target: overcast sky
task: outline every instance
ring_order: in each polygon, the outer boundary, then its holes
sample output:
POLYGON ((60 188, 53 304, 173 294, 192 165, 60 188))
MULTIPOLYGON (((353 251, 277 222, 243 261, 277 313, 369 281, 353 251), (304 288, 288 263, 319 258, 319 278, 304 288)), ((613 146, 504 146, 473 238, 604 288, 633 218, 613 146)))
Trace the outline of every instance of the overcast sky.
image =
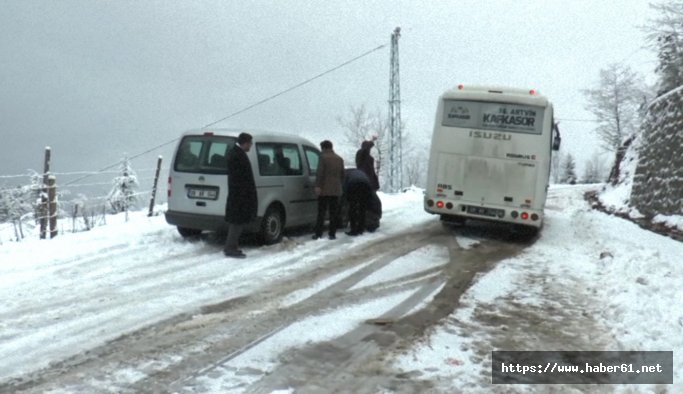
MULTIPOLYGON (((42 169, 43 147, 52 146, 54 172, 96 170, 116 162, 125 153, 133 155, 175 138, 186 129, 201 127, 329 69, 382 44, 388 44, 393 28, 401 26, 400 57, 402 116, 413 142, 428 145, 438 96, 457 84, 495 84, 537 89, 554 101, 556 117, 563 119, 590 119, 581 90, 597 85, 599 70, 614 62, 624 62, 653 81, 654 55, 644 47, 644 34, 637 28, 653 16, 646 0, 410 1, 161 1, 102 1, 2 0, 0 14, 0 175, 25 173, 29 169, 42 169)), ((389 80, 389 46, 307 85, 217 125, 224 127, 246 126, 302 134, 317 142, 325 137, 341 144, 343 139, 336 118, 347 114, 350 106, 364 105, 386 112, 389 80)), ((564 149, 585 160, 597 149, 592 123, 561 121, 564 149)), ((159 153, 168 158, 172 145, 136 160, 134 167, 153 167, 159 153)))

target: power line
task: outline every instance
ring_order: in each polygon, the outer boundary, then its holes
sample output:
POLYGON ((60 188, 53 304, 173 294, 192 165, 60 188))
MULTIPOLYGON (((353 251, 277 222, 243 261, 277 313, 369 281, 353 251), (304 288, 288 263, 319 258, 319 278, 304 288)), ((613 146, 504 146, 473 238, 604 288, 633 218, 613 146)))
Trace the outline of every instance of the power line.
POLYGON ((32 177, 32 174, 19 174, 17 175, 1 175, 0 178, 1 179, 20 178, 32 177))
MULTIPOLYGON (((377 51, 387 46, 387 44, 384 44, 363 53, 341 64, 319 74, 304 81, 248 106, 242 109, 204 126, 201 129, 207 128, 237 115, 280 96, 298 88, 315 80, 335 71, 377 51)), ((146 150, 138 154, 129 157, 131 160, 139 157, 175 142, 180 138, 178 137, 146 150)), ((89 174, 66 183, 62 186, 67 186, 96 174, 100 173, 115 167, 121 163, 118 162, 105 167, 93 174, 89 174)))
POLYGON ((572 122, 588 122, 599 123, 599 121, 594 119, 587 119, 567 118, 557 118, 555 119, 559 121, 572 122))
POLYGON ((298 84, 286 89, 267 98, 246 107, 229 115, 202 127, 204 129, 214 125, 230 118, 246 111, 252 108, 271 100, 302 86, 347 65, 387 46, 387 44, 383 44, 349 60, 333 68, 321 73, 298 84))

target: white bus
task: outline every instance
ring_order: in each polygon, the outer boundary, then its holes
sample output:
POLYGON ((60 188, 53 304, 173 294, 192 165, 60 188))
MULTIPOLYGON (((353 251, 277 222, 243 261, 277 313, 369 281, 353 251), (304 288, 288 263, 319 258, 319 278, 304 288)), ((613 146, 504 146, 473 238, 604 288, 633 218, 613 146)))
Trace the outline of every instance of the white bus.
POLYGON ((549 180, 552 150, 558 150, 560 141, 559 132, 553 118, 553 107, 547 98, 534 91, 503 87, 468 86, 460 85, 455 89, 446 91, 439 99, 430 152, 427 186, 424 201, 424 208, 427 212, 439 215, 444 222, 464 223, 465 219, 482 219, 521 225, 533 231, 541 228, 543 221, 543 213, 549 180))

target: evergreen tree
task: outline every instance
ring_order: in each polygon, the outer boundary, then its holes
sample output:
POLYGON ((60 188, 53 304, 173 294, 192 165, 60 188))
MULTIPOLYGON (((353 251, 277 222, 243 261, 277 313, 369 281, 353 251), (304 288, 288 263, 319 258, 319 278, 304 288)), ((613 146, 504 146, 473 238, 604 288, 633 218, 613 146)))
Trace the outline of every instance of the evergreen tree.
POLYGON ((587 160, 584 170, 583 176, 580 183, 586 183, 586 184, 603 182, 605 179, 605 167, 603 162, 596 152, 591 159, 587 160))
POLYGON ((575 169, 576 165, 573 156, 569 153, 567 153, 561 165, 561 170, 560 183, 569 184, 576 184, 577 180, 577 177, 575 169))
POLYGON ((119 167, 120 175, 114 178, 113 183, 113 187, 108 196, 108 201, 114 213, 124 212, 128 213, 129 209, 135 206, 137 199, 135 191, 139 185, 138 182, 137 177, 131 166, 130 161, 125 155, 119 167))
POLYGON ((580 182, 586 184, 599 183, 599 176, 592 160, 587 160, 585 166, 583 176, 580 182))

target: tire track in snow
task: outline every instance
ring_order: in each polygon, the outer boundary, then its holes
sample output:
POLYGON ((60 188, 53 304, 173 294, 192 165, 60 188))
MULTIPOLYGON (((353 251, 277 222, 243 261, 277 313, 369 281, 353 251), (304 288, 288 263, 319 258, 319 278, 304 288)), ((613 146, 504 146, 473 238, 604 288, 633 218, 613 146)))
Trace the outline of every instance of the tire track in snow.
MULTIPOLYGON (((401 257, 430 242, 429 238, 433 237, 433 225, 432 230, 408 240, 402 240, 401 245, 383 245, 383 250, 377 258, 366 266, 334 284, 278 312, 275 316, 267 315, 257 323, 251 322, 244 322, 244 329, 256 327, 265 327, 255 335, 257 339, 249 341, 231 352, 227 356, 212 362, 208 366, 192 372, 188 375, 171 383, 170 389, 184 391, 188 384, 192 385, 196 384, 194 380, 215 370, 221 368, 227 363, 271 337, 288 328, 291 324, 326 310, 332 310, 345 306, 361 303, 369 299, 377 299, 411 290, 417 290, 417 294, 422 294, 426 285, 437 288, 441 284, 440 280, 433 277, 434 270, 414 275, 403 281, 398 280, 394 283, 382 283, 380 288, 362 288, 349 292, 345 292, 364 279, 401 257)), ((223 343, 218 346, 214 345, 210 349, 214 353, 226 345, 223 343)), ((148 381, 140 385, 135 385, 138 389, 150 383, 148 381)), ((354 259, 357 264, 363 264, 364 260, 354 259)), ((411 303, 410 308, 422 300, 423 296, 415 304, 411 303)), ((181 376, 187 374, 177 373, 181 376)))
MULTIPOLYGON (((460 297, 469 287, 476 276, 492 269, 498 262, 521 252, 528 244, 511 243, 495 239, 484 240, 476 248, 464 250, 458 246, 456 238, 444 236, 437 240, 447 244, 450 252, 450 262, 443 270, 445 285, 427 306, 407 316, 402 316, 421 298, 417 295, 412 302, 406 301, 408 305, 399 305, 382 317, 391 322, 385 326, 362 325, 353 331, 332 340, 292 349, 279 357, 287 361, 263 376, 258 382, 248 387, 245 392, 269 392, 280 388, 295 387, 298 392, 332 392, 373 393, 386 391, 409 392, 423 392, 432 389, 432 382, 397 377, 386 364, 392 355, 422 337, 427 330, 449 315, 458 307, 460 297)), ((425 286, 422 290, 425 296, 438 287, 425 286)), ((471 234, 471 230, 460 230, 455 233, 471 234)))
MULTIPOLYGON (((351 247, 348 251, 348 256, 333 258, 319 258, 310 262, 304 272, 296 276, 295 282, 289 277, 278 278, 274 283, 267 286, 254 297, 246 297, 243 302, 217 304, 213 307, 207 307, 212 313, 196 319, 186 316, 179 320, 171 320, 127 335, 91 351, 87 354, 81 354, 59 363, 48 369, 33 374, 26 379, 37 384, 43 381, 67 379, 73 373, 87 369, 87 375, 96 375, 98 371, 107 370, 123 363, 139 365, 162 354, 180 354, 194 361, 187 365, 172 366, 169 371, 154 372, 152 379, 159 379, 157 375, 191 373, 199 368, 195 362, 204 361, 198 365, 206 365, 208 350, 210 357, 217 357, 217 351, 222 357, 231 349, 237 349, 257 337, 254 332, 254 327, 264 327, 258 332, 266 332, 283 319, 290 322, 292 318, 277 309, 280 299, 294 290, 306 287, 323 277, 362 263, 379 252, 398 256, 409 252, 425 241, 430 235, 429 231, 419 229, 351 247), (267 312, 245 319, 245 313, 261 309, 267 312), (234 338, 226 338, 235 332, 243 333, 234 338), (126 354, 125 360, 119 359, 121 353, 126 354), (159 332, 163 330, 163 338, 159 338, 159 332), (197 338, 208 338, 197 342, 197 338)), ((275 266, 287 265, 299 260, 303 257, 295 254, 291 257, 283 260, 275 266)), ((19 385, 15 382, 8 387, 18 388, 35 386, 33 384, 19 385)), ((327 242, 319 242, 317 250, 329 247, 327 242)), ((300 307, 299 314, 308 312, 300 307)), ((439 226, 429 226, 431 232, 439 226)), ((105 372, 102 378, 107 379, 109 374, 105 372)), ((321 308, 314 303, 314 310, 321 308)), ((349 281, 347 287, 356 282, 349 281)), ((367 296, 359 292, 358 297, 367 296)), ((379 269, 383 263, 374 266, 379 269)))
MULTIPOLYGON (((107 286, 96 290, 66 288, 62 297, 52 294, 45 296, 59 300, 51 303, 40 303, 41 307, 8 312, 3 315, 3 323, 14 328, 12 333, 3 335, 3 340, 13 340, 15 345, 46 342, 45 332, 72 332, 74 336, 84 334, 88 337, 97 337, 99 343, 115 339, 119 333, 107 334, 109 327, 116 327, 124 319, 135 330, 169 316, 165 314, 152 314, 156 309, 154 305, 167 305, 172 314, 189 312, 175 305, 183 303, 182 296, 189 291, 204 292, 206 300, 216 299, 206 290, 212 287, 223 286, 235 293, 248 289, 257 279, 245 284, 244 278, 260 272, 261 280, 270 271, 284 272, 282 268, 302 259, 298 256, 283 259, 276 263, 269 262, 266 267, 246 265, 237 269, 225 270, 226 279, 222 279, 218 270, 208 270, 201 275, 192 274, 192 280, 179 281, 183 287, 178 287, 178 276, 188 276, 200 265, 218 261, 221 265, 229 261, 222 254, 222 250, 204 244, 200 248, 173 255, 162 255, 158 260, 130 267, 127 261, 131 258, 125 253, 107 261, 107 265, 119 267, 112 275, 123 275, 130 284, 123 288, 107 286), (39 321, 44 321, 45 316, 50 316, 51 323, 47 326, 35 326, 26 316, 39 316, 39 321), (139 305, 139 294, 164 294, 163 298, 153 298, 145 304, 139 305), (95 296, 74 312, 74 304, 83 302, 81 292, 95 296), (149 309, 148 314, 139 311, 149 309), (140 315, 144 320, 134 318, 140 315), (128 314, 134 317, 127 319, 128 314)), ((70 338, 54 338, 35 352, 28 352, 22 357, 28 361, 51 349, 68 348, 73 344, 70 338)), ((91 281, 105 274, 97 272, 91 281)), ((12 367, 3 368, 5 373, 11 373, 12 367)), ((121 283, 119 279, 113 278, 110 283, 121 283)), ((315 250, 324 249, 325 245, 321 243, 315 250)), ((10 349, 10 354, 16 353, 10 349)), ((59 358, 57 354, 52 358, 59 358)))

